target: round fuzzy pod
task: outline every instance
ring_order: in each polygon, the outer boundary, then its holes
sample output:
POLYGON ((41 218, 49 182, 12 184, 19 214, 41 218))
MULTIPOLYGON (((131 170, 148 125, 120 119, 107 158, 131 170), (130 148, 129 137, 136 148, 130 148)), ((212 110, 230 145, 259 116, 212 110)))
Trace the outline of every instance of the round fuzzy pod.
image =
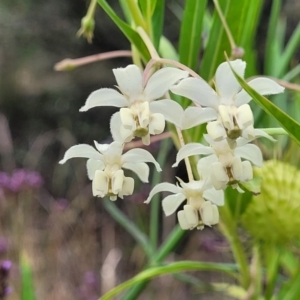
POLYGON ((245 227, 254 238, 262 241, 280 244, 288 243, 300 237, 300 176, 300 171, 289 164, 274 160, 271 160, 264 163, 261 169, 255 168, 254 175, 262 178, 261 195, 254 196, 243 216, 242 222, 245 227))

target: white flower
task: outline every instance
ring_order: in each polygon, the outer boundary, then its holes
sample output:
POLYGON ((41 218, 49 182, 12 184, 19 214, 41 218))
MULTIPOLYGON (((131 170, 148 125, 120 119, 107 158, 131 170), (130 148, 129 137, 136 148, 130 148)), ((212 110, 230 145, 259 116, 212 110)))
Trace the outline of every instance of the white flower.
POLYGON ((130 195, 133 193, 134 185, 134 180, 130 177, 125 177, 122 168, 130 170, 136 173, 143 182, 148 182, 149 168, 145 162, 149 162, 153 163, 158 171, 162 171, 159 165, 155 160, 153 156, 147 151, 143 149, 132 149, 122 155, 123 145, 119 142, 114 142, 110 144, 99 144, 95 141, 95 148, 89 145, 81 144, 73 146, 67 150, 63 159, 58 163, 63 164, 70 158, 79 157, 88 158, 87 165, 87 170, 89 179, 92 180, 93 195, 101 197, 108 195, 111 200, 116 200, 118 195, 121 199, 125 195, 130 195))
POLYGON ((218 223, 219 219, 218 209, 217 209, 216 205, 224 205, 224 195, 223 191, 218 191, 213 188, 203 180, 185 183, 180 180, 181 187, 177 185, 168 183, 162 183, 155 186, 150 193, 145 203, 149 203, 155 194, 164 191, 170 192, 174 194, 168 196, 162 200, 162 204, 164 212, 168 216, 174 213, 184 200, 187 200, 187 204, 185 205, 183 210, 178 212, 178 218, 181 228, 185 230, 194 228, 203 229, 204 225, 210 226, 218 223))
MULTIPOLYGON (((211 88, 204 80, 196 78, 188 78, 184 79, 177 85, 170 88, 173 93, 189 98, 197 104, 204 106, 211 109, 207 115, 203 114, 203 108, 196 107, 192 107, 185 111, 183 121, 183 130, 203 123, 203 120, 209 118, 209 121, 216 120, 207 124, 207 132, 216 142, 226 138, 235 139, 242 136, 248 139, 255 139, 255 135, 253 125, 253 115, 249 103, 252 98, 246 91, 242 89, 229 66, 228 62, 223 62, 217 69, 215 79, 215 83, 216 91, 211 88)), ((248 84, 259 93, 263 95, 277 94, 283 92, 284 88, 271 79, 259 77, 249 81, 248 84)), ((246 65, 244 61, 238 59, 230 62, 231 66, 243 78, 246 65)))
POLYGON ((179 104, 172 100, 168 99, 163 99, 159 101, 154 101, 164 96, 170 86, 174 84, 179 80, 188 76, 188 72, 169 67, 163 68, 154 73, 150 78, 147 83, 143 82, 144 77, 140 69, 135 65, 130 65, 125 68, 112 69, 121 92, 108 88, 102 88, 92 93, 88 98, 85 104, 79 111, 86 111, 97 106, 110 106, 121 107, 120 112, 115 113, 111 119, 110 127, 114 140, 122 142, 130 142, 135 136, 141 137, 144 144, 148 145, 150 142, 150 134, 155 135, 163 132, 165 125, 165 121, 169 121, 180 128, 183 114, 183 110, 179 104))
POLYGON ((198 172, 202 175, 203 179, 210 179, 212 184, 217 190, 224 189, 229 185, 241 192, 242 192, 238 185, 239 182, 245 182, 251 180, 253 177, 253 171, 251 163, 261 168, 263 161, 261 150, 256 145, 250 144, 245 144, 245 139, 241 138, 238 139, 236 147, 233 150, 229 145, 226 140, 224 140, 217 142, 213 141, 207 134, 205 138, 211 146, 205 146, 199 143, 190 143, 181 148, 177 154, 176 161, 173 167, 176 167, 180 161, 187 157, 194 155, 210 155, 198 161, 197 168, 198 172), (246 159, 243 162, 242 159, 246 159))

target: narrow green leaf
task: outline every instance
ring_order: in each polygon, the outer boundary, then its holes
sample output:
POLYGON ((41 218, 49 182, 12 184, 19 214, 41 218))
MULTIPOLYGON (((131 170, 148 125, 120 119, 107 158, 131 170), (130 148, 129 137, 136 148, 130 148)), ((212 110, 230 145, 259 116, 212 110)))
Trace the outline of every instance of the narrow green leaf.
POLYGON ((118 16, 105 0, 97 0, 98 3, 107 14, 119 28, 124 34, 131 43, 134 44, 140 53, 142 57, 145 62, 148 62, 151 58, 148 50, 146 46, 138 33, 134 30, 126 23, 121 19, 118 16))
POLYGON ((34 300, 35 298, 34 292, 33 281, 32 270, 28 259, 25 254, 23 254, 21 260, 21 300, 34 300))
POLYGON ((199 270, 208 271, 216 271, 225 273, 231 276, 236 277, 236 266, 231 264, 226 264, 210 263, 190 261, 180 261, 182 262, 177 262, 162 266, 150 268, 140 273, 134 277, 116 287, 108 292, 99 299, 103 300, 112 299, 112 297, 124 290, 139 282, 146 280, 166 274, 170 274, 179 272, 190 271, 201 271, 199 270))
POLYGON ((153 3, 151 3, 152 7, 152 27, 153 41, 154 45, 157 50, 159 49, 161 39, 163 30, 164 15, 165 9, 165 0, 160 0, 158 1, 152 1, 153 3), (156 4, 154 7, 154 2, 156 4))
MULTIPOLYGON (((234 0, 228 0, 224 1, 219 1, 220 7, 237 47, 243 47, 245 54, 244 58, 248 61, 247 76, 253 75, 255 60, 255 53, 253 49, 253 42, 257 28, 259 17, 262 7, 263 1, 259 0, 244 1, 234 0)), ((203 58, 201 64, 200 73, 201 77, 208 81, 212 79, 216 69, 219 64, 224 61, 224 51, 231 54, 231 48, 226 34, 224 30, 219 16, 215 10, 213 17, 212 26, 209 35, 203 58)))
POLYGON ((180 62, 184 64, 194 70, 196 70, 197 64, 199 57, 200 48, 202 36, 202 28, 207 2, 206 0, 197 0, 199 1, 191 0, 187 0, 185 5, 181 27, 179 43, 179 52, 180 62))
POLYGON ((242 78, 232 69, 233 72, 236 78, 244 90, 252 97, 254 101, 262 107, 265 112, 274 117, 289 134, 300 146, 300 124, 275 105, 269 100, 250 87, 244 79, 242 78))

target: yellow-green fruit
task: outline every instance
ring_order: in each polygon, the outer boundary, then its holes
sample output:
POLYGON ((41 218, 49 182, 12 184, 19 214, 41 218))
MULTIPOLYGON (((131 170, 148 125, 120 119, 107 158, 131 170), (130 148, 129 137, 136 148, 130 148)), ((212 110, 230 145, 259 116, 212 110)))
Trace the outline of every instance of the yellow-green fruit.
POLYGON ((265 162, 261 169, 256 168, 254 171, 255 175, 262 178, 261 194, 257 196, 253 196, 252 200, 245 212, 242 219, 244 225, 254 238, 264 241, 278 243, 286 243, 300 238, 300 171, 289 164, 274 160, 265 162))

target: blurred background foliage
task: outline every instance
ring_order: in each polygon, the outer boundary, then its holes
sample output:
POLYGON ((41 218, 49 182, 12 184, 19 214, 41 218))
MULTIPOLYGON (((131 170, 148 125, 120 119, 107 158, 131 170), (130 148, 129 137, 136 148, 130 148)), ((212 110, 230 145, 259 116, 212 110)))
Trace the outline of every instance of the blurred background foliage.
MULTIPOLYGON (((99 62, 81 67, 69 72, 54 72, 53 65, 64 58, 76 58, 108 51, 130 49, 128 41, 99 7, 96 13, 96 25, 92 44, 75 36, 90 1, 83 0, 47 1, 25 0, 0 1, 0 148, 1 170, 6 181, 6 186, 1 180, 0 218, 0 259, 13 261, 9 285, 14 288, 7 299, 20 299, 21 273, 19 267, 22 257, 26 257, 32 266, 36 299, 97 299, 100 294, 110 289, 117 283, 129 278, 142 268, 145 257, 130 235, 123 229, 104 211, 100 199, 92 199, 84 161, 78 160, 62 167, 57 164, 65 150, 76 143, 87 143, 109 141, 109 118, 115 110, 111 108, 96 108, 86 113, 79 113, 79 109, 84 103, 89 93, 101 87, 110 87, 115 84, 112 68, 123 67, 131 62, 128 57, 99 62), (27 173, 33 170, 41 175, 40 185, 30 185, 25 179, 27 175, 13 175, 20 169, 27 173), (10 187, 14 179, 19 185, 15 190, 10 187)), ((204 299, 225 299, 223 295, 206 293, 211 290, 210 279, 218 280, 215 274, 198 275, 196 280, 188 276, 180 278, 180 284, 171 277, 156 279, 140 299, 186 299, 198 299, 200 291, 204 299)), ((183 259, 226 261, 230 259, 227 243, 216 229, 205 229, 199 236, 196 231, 188 233, 175 254, 183 259)), ((150 187, 146 185, 137 189, 138 193, 118 203, 124 213, 138 224, 142 230, 147 230, 145 220, 149 215, 148 208, 142 203, 150 187)), ((164 35, 177 47, 184 0, 167 0, 166 5, 164 35)), ((263 6, 255 42, 259 73, 264 73, 266 41, 266 36, 270 15, 272 0, 265 0, 263 6)), ((281 26, 286 26, 286 36, 284 42, 290 37, 299 20, 300 4, 298 0, 284 0, 281 15, 281 26)), ((175 220, 167 218, 161 221, 161 241, 174 225, 175 220)), ((116 11, 120 11, 118 1, 109 1, 116 11)), ((293 65, 299 64, 299 49, 293 59, 293 65)), ((170 170, 169 174, 165 171, 163 181, 167 181, 174 171, 170 170)), ((152 147, 155 155, 158 148, 157 144, 152 147)), ((171 159, 167 163, 166 169, 170 169, 171 159)), ((170 157, 174 157, 175 151, 170 150, 170 157)), ((298 94, 295 100, 300 101, 298 94)))

